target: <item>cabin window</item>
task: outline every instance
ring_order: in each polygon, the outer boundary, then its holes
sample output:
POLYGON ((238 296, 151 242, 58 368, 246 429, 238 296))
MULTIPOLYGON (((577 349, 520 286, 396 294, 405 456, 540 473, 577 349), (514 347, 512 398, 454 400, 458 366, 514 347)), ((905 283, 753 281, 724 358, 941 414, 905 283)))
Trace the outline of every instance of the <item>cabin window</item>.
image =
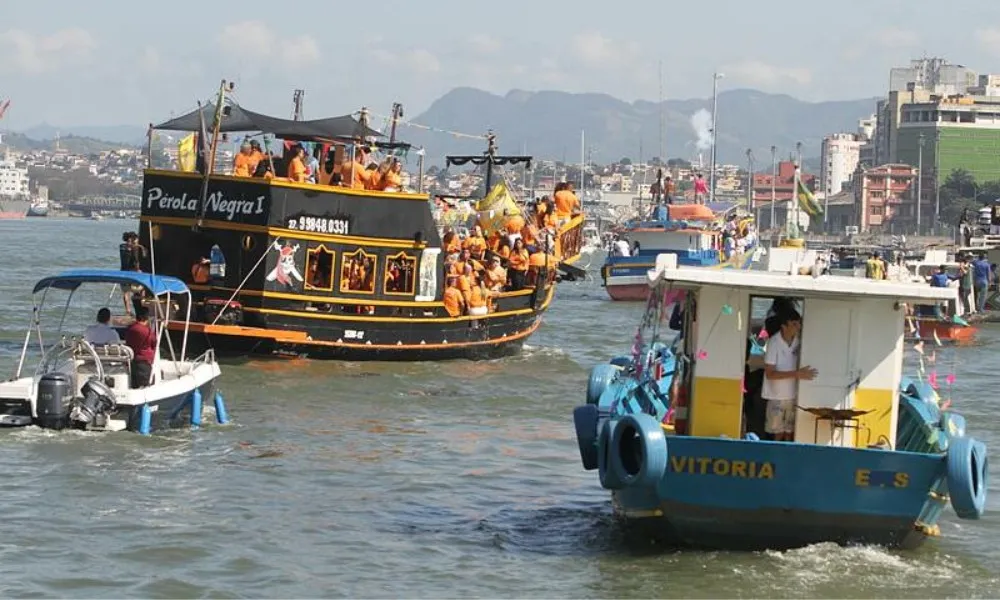
POLYGON ((377 267, 377 256, 369 254, 359 248, 352 253, 343 253, 341 272, 340 291, 346 293, 374 294, 375 289, 375 271, 377 267))
POLYGON ((328 250, 323 244, 307 251, 306 260, 306 278, 304 289, 306 290, 333 291, 334 260, 335 253, 328 250))
POLYGON ((419 289, 415 300, 423 302, 430 302, 436 299, 437 288, 438 260, 441 250, 440 248, 425 248, 422 252, 419 267, 419 289))
POLYGON ((401 252, 392 256, 387 256, 384 277, 384 293, 391 295, 413 295, 416 281, 416 258, 401 252))
POLYGON ((243 250, 248 252, 254 249, 255 245, 255 238, 250 234, 245 234, 242 239, 242 246, 243 250))

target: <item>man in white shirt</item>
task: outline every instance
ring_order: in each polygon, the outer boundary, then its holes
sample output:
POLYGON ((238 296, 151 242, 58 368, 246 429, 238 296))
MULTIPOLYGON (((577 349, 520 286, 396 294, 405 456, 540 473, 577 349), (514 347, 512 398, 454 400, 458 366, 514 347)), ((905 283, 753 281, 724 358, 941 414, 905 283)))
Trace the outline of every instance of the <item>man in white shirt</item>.
POLYGON ((799 380, 813 380, 818 372, 810 366, 798 367, 800 342, 799 337, 802 323, 800 315, 792 308, 779 312, 777 319, 780 329, 778 334, 769 338, 765 354, 765 370, 762 395, 767 404, 765 430, 774 436, 775 441, 792 441, 794 437, 796 404, 799 380))
POLYGON ((84 340, 93 345, 100 345, 117 344, 121 343, 120 337, 115 329, 109 326, 111 314, 109 309, 105 307, 100 309, 97 314, 97 323, 88 327, 84 334, 84 340))

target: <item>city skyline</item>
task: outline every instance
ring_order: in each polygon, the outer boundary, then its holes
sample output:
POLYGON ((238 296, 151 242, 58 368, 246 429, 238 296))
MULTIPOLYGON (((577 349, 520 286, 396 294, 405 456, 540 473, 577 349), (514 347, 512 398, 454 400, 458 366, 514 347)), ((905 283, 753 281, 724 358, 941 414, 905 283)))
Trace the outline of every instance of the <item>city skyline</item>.
POLYGON ((884 96, 890 68, 924 55, 940 56, 982 72, 1000 71, 1000 7, 978 6, 976 23, 932 19, 928 0, 888 0, 872 4, 853 0, 796 11, 800 4, 785 0, 765 0, 749 5, 731 0, 716 3, 712 13, 725 17, 697 28, 705 13, 700 6, 637 2, 611 20, 607 6, 592 0, 577 1, 570 12, 556 5, 509 0, 500 10, 446 0, 427 5, 391 0, 357 16, 338 6, 326 19, 315 17, 316 9, 304 9, 302 21, 264 18, 275 5, 247 0, 238 15, 227 4, 176 2, 170 12, 143 14, 121 0, 109 0, 100 8, 44 2, 7 6, 6 31, 0 31, 0 98, 12 98, 1 128, 24 129, 45 122, 58 126, 141 125, 190 110, 198 99, 208 99, 222 78, 237 82, 236 99, 251 108, 281 116, 291 113, 291 91, 304 88, 306 118, 333 115, 400 100, 416 116, 451 88, 469 86, 501 94, 513 89, 606 93, 627 101, 656 100, 660 95, 659 63, 663 61, 663 99, 710 97, 713 72, 725 73, 719 89, 751 88, 812 101, 884 96), (337 26, 344 17, 351 23, 371 22, 372 27, 337 26))

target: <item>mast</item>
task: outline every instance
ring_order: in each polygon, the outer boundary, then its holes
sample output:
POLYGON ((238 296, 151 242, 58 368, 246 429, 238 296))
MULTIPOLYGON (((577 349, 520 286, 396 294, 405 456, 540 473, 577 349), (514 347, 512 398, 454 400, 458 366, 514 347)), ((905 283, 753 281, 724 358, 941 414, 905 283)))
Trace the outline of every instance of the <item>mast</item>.
POLYGON ((392 106, 391 117, 391 125, 389 141, 390 145, 394 143, 395 139, 398 120, 403 117, 403 108, 400 102, 394 102, 392 106))
POLYGON ((303 120, 303 114, 302 110, 304 97, 304 90, 300 89, 295 89, 293 97, 294 108, 293 117, 294 122, 303 120))
POLYGON ((581 130, 581 158, 580 181, 580 190, 582 195, 585 188, 585 180, 586 156, 585 130, 581 130))
POLYGON ((214 170, 217 147, 222 118, 225 113, 224 106, 226 92, 234 90, 234 84, 223 79, 221 81, 214 112, 212 133, 209 154, 205 161, 201 192, 198 220, 193 229, 198 230, 202 227, 208 192, 210 178, 214 170))
POLYGON ((486 166, 485 181, 486 185, 484 196, 489 194, 492 188, 492 172, 494 166, 525 164, 530 170, 531 156, 521 155, 499 155, 496 140, 496 136, 491 129, 486 133, 487 147, 486 151, 479 155, 452 155, 446 156, 446 166, 460 166, 470 163, 477 166, 486 166))

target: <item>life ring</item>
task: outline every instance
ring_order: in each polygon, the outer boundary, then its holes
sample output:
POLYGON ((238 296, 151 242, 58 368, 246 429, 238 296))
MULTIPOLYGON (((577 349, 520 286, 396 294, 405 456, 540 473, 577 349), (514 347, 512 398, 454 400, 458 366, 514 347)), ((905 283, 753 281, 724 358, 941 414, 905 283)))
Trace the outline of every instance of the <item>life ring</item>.
POLYGON ((599 479, 603 488, 613 490, 623 489, 624 485, 623 483, 611 467, 611 457, 612 447, 611 440, 620 422, 619 420, 607 420, 601 427, 598 437, 598 465, 599 479))
POLYGON ((946 466, 947 483, 953 509, 959 518, 975 520, 981 517, 985 509, 988 473, 988 463, 985 444, 965 436, 952 439, 947 455, 946 466))
POLYGON ((610 456, 612 470, 625 487, 636 487, 656 486, 666 471, 668 455, 666 438, 660 423, 655 418, 643 413, 625 415, 612 432, 610 456))
POLYGON ((599 411, 595 405, 587 404, 575 408, 573 414, 575 429, 582 463, 585 470, 595 470, 598 466, 598 448, 597 443, 599 411))
POLYGON ((587 404, 597 404, 601 396, 610 383, 616 379, 621 371, 621 367, 609 364, 598 364, 591 369, 586 392, 586 400, 587 404))

